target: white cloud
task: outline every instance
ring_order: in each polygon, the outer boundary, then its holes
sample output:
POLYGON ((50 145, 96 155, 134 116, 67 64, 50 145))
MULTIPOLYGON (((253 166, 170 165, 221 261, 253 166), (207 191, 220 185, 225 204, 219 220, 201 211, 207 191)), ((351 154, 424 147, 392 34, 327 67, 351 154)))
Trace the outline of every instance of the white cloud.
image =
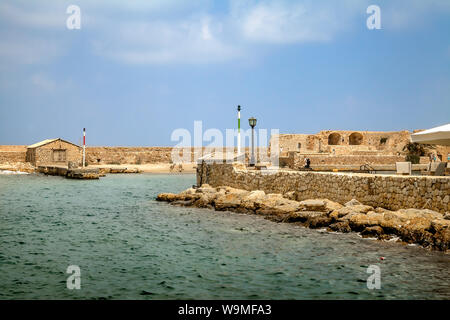
POLYGON ((0 35, 1 40, 0 45, 0 64, 4 65, 19 64, 25 64, 46 63, 50 61, 61 54, 63 47, 60 43, 44 38, 29 36, 23 33, 5 34, 3 31, 0 35))
MULTIPOLYGON (((84 39, 89 39, 92 51, 99 56, 128 64, 209 63, 215 63, 255 55, 261 56, 270 47, 316 42, 336 41, 342 34, 365 28, 366 8, 373 1, 365 0, 310 0, 298 1, 276 0, 229 0, 229 10, 222 12, 211 11, 213 0, 188 1, 166 0, 138 0, 132 1, 110 0, 89 1, 80 0, 75 3, 80 6, 82 15, 81 30, 84 39), (266 47, 261 51, 261 45, 266 47)), ((65 27, 67 3, 44 0, 35 2, 18 0, 3 2, 0 6, 0 26, 2 30, 0 48, 0 66, 5 63, 45 63, 71 49, 72 38, 65 27)), ((382 13, 382 28, 386 30, 393 28, 403 28, 417 21, 424 21, 434 12, 450 12, 450 1, 446 0, 398 0, 392 1, 378 0, 382 13)))
POLYGON ((425 1, 421 0, 398 0, 396 1, 382 2, 381 6, 381 11, 383 28, 392 30, 396 30, 414 29, 422 26, 427 23, 433 13, 450 13, 450 1, 446 0, 429 0, 425 1))
POLYGON ((283 4, 280 2, 271 2, 269 3, 260 3, 248 9, 238 20, 241 24, 242 30, 245 37, 254 41, 274 43, 292 43, 310 41, 324 41, 329 40, 337 28, 332 12, 320 9, 320 12, 316 12, 302 4, 298 3, 290 4, 283 4))
POLYGON ((12 5, 5 2, 0 4, 0 18, 6 23, 21 27, 36 28, 58 28, 63 29, 65 26, 65 22, 67 15, 60 6, 46 7, 43 8, 39 7, 34 7, 33 5, 23 6, 12 5), (58 7, 63 10, 58 11, 58 7))
POLYGON ((240 48, 236 48, 223 40, 220 23, 211 23, 209 16, 195 19, 172 21, 133 22, 121 23, 115 26, 116 33, 100 33, 94 43, 95 51, 98 55, 102 55, 128 63, 141 64, 181 62, 194 63, 217 62, 236 57, 241 54, 240 48))
POLYGON ((56 87, 56 83, 52 80, 46 75, 42 73, 36 73, 38 74, 33 74, 30 79, 32 84, 39 90, 50 91, 54 91, 56 87))

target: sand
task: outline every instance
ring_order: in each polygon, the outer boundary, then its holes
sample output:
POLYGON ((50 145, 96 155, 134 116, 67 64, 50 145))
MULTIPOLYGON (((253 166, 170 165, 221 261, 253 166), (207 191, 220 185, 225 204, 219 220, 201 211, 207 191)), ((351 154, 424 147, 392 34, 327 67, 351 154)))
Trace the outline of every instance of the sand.
POLYGON ((90 165, 87 167, 92 168, 136 168, 145 173, 172 173, 176 174, 185 173, 196 173, 196 163, 188 163, 182 165, 183 169, 180 173, 177 165, 174 170, 170 170, 171 164, 167 163, 156 163, 154 164, 143 164, 139 165, 135 164, 110 165, 90 165))

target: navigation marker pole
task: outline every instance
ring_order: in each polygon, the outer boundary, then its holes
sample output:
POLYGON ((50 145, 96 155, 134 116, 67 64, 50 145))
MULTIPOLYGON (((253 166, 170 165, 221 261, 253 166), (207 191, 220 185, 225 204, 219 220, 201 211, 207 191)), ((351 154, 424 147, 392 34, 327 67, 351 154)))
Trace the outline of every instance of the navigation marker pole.
POLYGON ((238 112, 238 128, 237 145, 237 153, 238 157, 239 157, 241 150, 241 143, 240 126, 240 112, 241 108, 239 104, 237 108, 238 112))
POLYGON ((83 149, 82 164, 83 169, 85 166, 85 147, 86 135, 85 128, 83 128, 83 149))

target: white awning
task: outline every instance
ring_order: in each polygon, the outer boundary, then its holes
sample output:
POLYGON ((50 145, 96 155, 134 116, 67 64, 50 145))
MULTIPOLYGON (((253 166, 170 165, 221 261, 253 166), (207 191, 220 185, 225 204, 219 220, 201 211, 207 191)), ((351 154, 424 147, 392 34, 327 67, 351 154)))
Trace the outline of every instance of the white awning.
POLYGON ((411 135, 411 141, 424 144, 430 144, 450 146, 450 123, 445 125, 444 125, 423 131, 411 135))

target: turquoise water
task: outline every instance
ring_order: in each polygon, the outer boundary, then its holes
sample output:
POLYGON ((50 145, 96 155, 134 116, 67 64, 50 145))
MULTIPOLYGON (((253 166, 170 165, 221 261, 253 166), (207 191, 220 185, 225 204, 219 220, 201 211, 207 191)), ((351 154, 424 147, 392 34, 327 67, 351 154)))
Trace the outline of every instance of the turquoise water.
POLYGON ((0 299, 295 299, 450 299, 449 256, 439 252, 433 252, 417 247, 364 239, 355 234, 329 233, 293 225, 267 221, 258 216, 172 206, 154 201, 158 192, 179 192, 195 183, 194 175, 109 175, 97 181, 77 181, 56 177, 36 175, 12 176, 0 175, 0 299), (78 265, 81 270, 81 290, 66 289, 66 270, 69 265, 78 265), (381 270, 381 290, 368 290, 366 284, 368 265, 378 265, 381 270))

